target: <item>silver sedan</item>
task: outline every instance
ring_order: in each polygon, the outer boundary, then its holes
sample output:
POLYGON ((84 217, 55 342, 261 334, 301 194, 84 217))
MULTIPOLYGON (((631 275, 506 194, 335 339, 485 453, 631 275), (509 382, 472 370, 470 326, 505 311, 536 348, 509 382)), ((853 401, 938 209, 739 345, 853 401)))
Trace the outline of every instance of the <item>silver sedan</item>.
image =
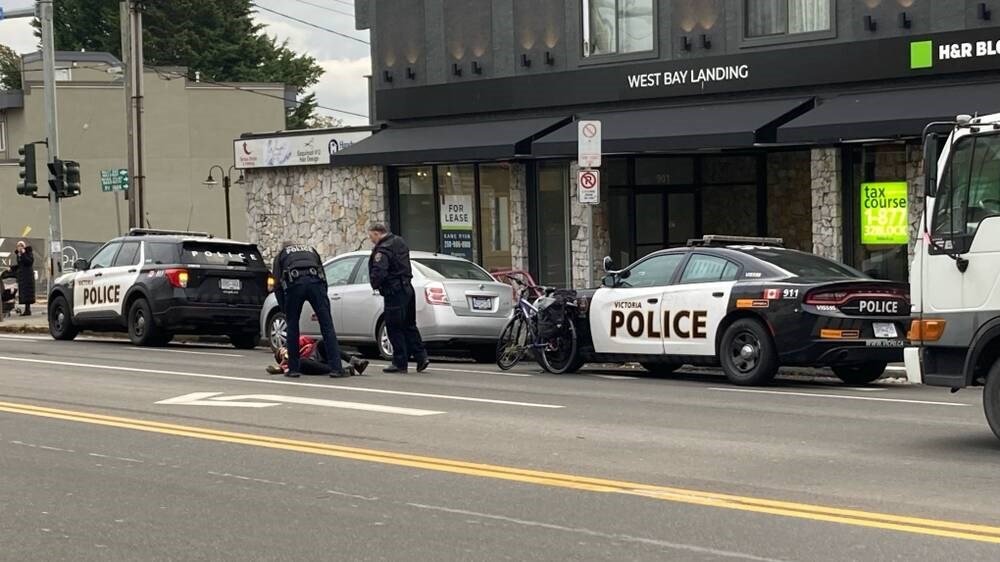
MULTIPOLYGON (((416 304, 417 325, 428 348, 440 352, 463 351, 482 362, 494 362, 496 342, 512 310, 512 288, 497 281, 486 271, 477 265, 464 259, 440 254, 413 251, 411 257, 416 304)), ((324 263, 332 314, 339 343, 358 347, 363 354, 391 359, 392 351, 383 320, 383 300, 369 285, 368 252, 353 252, 340 255, 324 263)), ((261 329, 271 348, 284 346, 287 321, 277 305, 275 295, 270 294, 264 304, 261 315, 261 329)), ((301 334, 315 338, 320 338, 319 326, 312 308, 306 303, 299 321, 301 334)))

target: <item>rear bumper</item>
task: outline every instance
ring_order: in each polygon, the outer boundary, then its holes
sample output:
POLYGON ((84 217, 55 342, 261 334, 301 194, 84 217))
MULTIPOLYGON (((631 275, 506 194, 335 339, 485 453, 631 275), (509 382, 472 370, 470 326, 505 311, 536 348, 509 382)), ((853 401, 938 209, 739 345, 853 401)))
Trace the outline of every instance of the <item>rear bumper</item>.
POLYGON ((509 318, 505 316, 499 317, 457 316, 449 306, 428 306, 422 310, 418 312, 418 323, 423 341, 430 343, 495 343, 507 322, 509 318))
POLYGON ((174 303, 154 312, 154 320, 158 326, 168 331, 176 333, 214 334, 259 333, 261 306, 245 305, 193 305, 189 303, 174 303))
POLYGON ((905 341, 901 340, 855 340, 849 341, 820 339, 812 341, 791 353, 779 354, 780 361, 783 365, 809 367, 820 366, 856 365, 866 363, 878 362, 895 363, 903 361, 905 341))

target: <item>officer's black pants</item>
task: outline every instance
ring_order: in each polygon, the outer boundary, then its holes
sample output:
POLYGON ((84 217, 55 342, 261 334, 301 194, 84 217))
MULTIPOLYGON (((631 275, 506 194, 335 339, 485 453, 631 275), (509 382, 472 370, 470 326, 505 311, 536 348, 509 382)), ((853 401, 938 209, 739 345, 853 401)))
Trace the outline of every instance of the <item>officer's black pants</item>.
POLYGON ((427 355, 419 332, 416 325, 415 310, 415 293, 411 284, 407 283, 403 288, 384 295, 385 319, 388 336, 393 347, 393 363, 397 368, 406 369, 408 362, 411 357, 418 361, 426 359, 427 355))
POLYGON ((300 278, 285 289, 283 310, 287 320, 287 334, 288 366, 289 372, 300 372, 301 368, 299 342, 300 330, 299 321, 304 303, 309 302, 315 312, 320 328, 327 359, 333 372, 342 372, 341 355, 333 322, 327 292, 327 285, 321 278, 309 276, 300 278))

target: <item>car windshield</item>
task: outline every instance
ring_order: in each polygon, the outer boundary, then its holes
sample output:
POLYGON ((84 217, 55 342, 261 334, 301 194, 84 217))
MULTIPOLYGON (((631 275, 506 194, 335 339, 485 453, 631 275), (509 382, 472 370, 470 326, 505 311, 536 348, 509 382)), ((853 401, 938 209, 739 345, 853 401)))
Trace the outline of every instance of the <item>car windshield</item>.
POLYGON ((266 267, 260 254, 256 248, 250 245, 210 243, 186 242, 183 246, 182 260, 184 264, 218 266, 242 266, 257 269, 265 269, 266 267))
POLYGON ((437 280, 462 280, 485 281, 489 282, 495 280, 485 271, 469 261, 450 259, 434 259, 421 258, 413 260, 416 266, 425 277, 437 280))
POLYGON ((834 261, 807 253, 784 250, 770 249, 754 249, 745 251, 746 253, 790 273, 795 276, 807 278, 867 278, 864 274, 852 268, 834 261))

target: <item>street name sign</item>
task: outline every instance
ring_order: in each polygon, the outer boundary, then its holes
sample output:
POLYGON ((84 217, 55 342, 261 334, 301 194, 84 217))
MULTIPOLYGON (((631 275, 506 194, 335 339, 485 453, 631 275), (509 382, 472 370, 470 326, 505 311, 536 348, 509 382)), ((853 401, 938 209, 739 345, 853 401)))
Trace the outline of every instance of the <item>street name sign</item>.
POLYGON ((127 191, 129 188, 130 181, 127 169, 108 169, 100 171, 101 188, 102 192, 127 191))

